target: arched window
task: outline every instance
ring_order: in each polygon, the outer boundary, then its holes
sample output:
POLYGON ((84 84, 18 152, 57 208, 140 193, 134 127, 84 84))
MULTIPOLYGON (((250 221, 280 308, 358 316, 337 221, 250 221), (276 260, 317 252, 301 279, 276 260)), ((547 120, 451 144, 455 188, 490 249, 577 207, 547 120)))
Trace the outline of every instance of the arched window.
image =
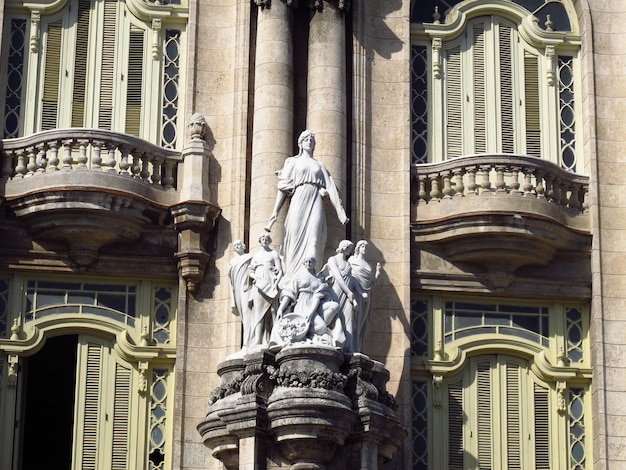
POLYGON ((112 130, 138 136, 170 148, 175 148, 179 142, 179 124, 177 118, 184 100, 179 94, 182 83, 184 42, 187 8, 180 4, 109 0, 70 0, 53 2, 45 8, 38 4, 14 2, 5 18, 1 73, 8 78, 6 88, 0 91, 0 111, 3 115, 3 138, 15 137, 53 128, 84 127, 112 130))
POLYGON ((0 424, 0 467, 12 470, 41 468, 49 463, 51 452, 60 459, 57 463, 73 470, 142 468, 152 470, 172 468, 173 399, 176 346, 175 341, 176 287, 168 282, 146 281, 118 282, 110 280, 57 278, 37 279, 14 276, 0 276, 0 424), (56 416, 53 435, 41 443, 41 429, 50 425, 47 414, 56 416))
POLYGON ((587 307, 573 303, 547 302, 542 304, 507 300, 498 301, 476 298, 446 298, 434 297, 414 297, 411 315, 413 334, 411 353, 413 358, 413 393, 412 408, 413 470, 463 470, 469 468, 500 470, 553 469, 580 470, 586 468, 590 453, 590 357, 588 339, 589 318, 587 307))
POLYGON ((559 1, 528 0, 487 2, 472 0, 449 1, 414 2, 412 14, 412 164, 442 161, 449 158, 473 154, 498 153, 531 155, 547 159, 567 169, 575 171, 580 160, 580 139, 579 110, 574 97, 579 96, 578 67, 579 38, 565 4, 559 1))

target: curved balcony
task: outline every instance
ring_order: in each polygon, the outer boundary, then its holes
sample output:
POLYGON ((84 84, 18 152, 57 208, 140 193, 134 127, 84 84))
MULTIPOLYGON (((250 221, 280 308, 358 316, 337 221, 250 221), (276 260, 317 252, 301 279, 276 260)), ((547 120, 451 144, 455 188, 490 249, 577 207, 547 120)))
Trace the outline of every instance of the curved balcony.
POLYGON ((476 263, 490 272, 512 273, 523 265, 547 265, 558 251, 590 250, 590 227, 587 198, 589 187, 588 178, 562 169, 554 164, 536 157, 504 154, 462 156, 438 163, 413 166, 411 178, 411 219, 413 239, 419 244, 434 244, 444 252, 450 261, 476 263))
POLYGON ((192 138, 182 151, 166 149, 130 135, 97 129, 78 128, 49 130, 25 137, 0 141, 1 170, 0 191, 2 204, 28 232, 34 239, 61 242, 68 247, 68 255, 75 267, 85 269, 97 261, 100 249, 108 245, 133 243, 141 239, 145 230, 155 226, 167 231, 174 229, 179 233, 179 251, 175 255, 179 262, 179 268, 194 285, 199 280, 208 256, 204 251, 203 240, 220 211, 211 203, 208 191, 208 163, 210 152, 204 140, 205 123, 201 115, 192 119, 192 138))

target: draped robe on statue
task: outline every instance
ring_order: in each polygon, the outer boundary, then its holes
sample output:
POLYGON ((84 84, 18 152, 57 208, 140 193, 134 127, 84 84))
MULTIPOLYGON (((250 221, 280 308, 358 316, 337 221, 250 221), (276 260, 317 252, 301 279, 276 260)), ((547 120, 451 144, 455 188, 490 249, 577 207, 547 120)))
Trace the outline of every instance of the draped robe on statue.
POLYGON ((302 156, 294 156, 286 159, 283 169, 278 172, 279 181, 278 189, 291 197, 288 211, 284 226, 284 238, 281 251, 285 265, 284 283, 292 277, 302 265, 307 256, 314 256, 318 261, 323 259, 327 233, 325 210, 320 191, 325 189, 332 204, 335 208, 341 222, 345 220, 346 216, 336 187, 329 173, 323 164, 317 160, 302 156))

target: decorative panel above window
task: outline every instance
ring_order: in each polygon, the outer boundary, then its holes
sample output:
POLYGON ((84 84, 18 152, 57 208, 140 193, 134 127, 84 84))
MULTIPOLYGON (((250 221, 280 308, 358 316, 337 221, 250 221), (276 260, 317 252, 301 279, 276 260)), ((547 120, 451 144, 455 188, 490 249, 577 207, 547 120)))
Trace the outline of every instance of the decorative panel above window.
POLYGON ((0 109, 3 114, 3 137, 17 137, 48 129, 78 127, 96 128, 127 133, 170 148, 178 147, 179 123, 177 117, 181 110, 180 90, 182 53, 184 47, 187 6, 180 3, 150 3, 134 0, 66 0, 46 9, 28 10, 33 4, 15 2, 12 12, 5 17, 1 72, 10 79, 0 90, 0 109))
POLYGON ((434 1, 414 2, 412 20, 412 66, 413 164, 436 162, 455 157, 474 154, 517 154, 541 157, 575 172, 580 150, 576 143, 578 112, 575 99, 578 94, 578 51, 580 43, 568 15, 568 7, 563 2, 523 1, 510 2, 469 0, 462 2, 434 1), (543 26, 537 23, 542 14, 545 18, 543 26), (423 145, 424 136, 428 136, 427 145, 423 145))

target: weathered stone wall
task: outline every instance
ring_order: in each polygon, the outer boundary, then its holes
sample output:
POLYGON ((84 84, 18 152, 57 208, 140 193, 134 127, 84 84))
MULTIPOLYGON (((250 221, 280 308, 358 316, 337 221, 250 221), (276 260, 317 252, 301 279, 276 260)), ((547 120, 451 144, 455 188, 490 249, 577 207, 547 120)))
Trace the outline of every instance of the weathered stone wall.
POLYGON ((626 1, 619 0, 611 2, 590 1, 591 17, 583 9, 581 23, 584 27, 583 60, 585 77, 583 93, 591 103, 583 103, 586 114, 583 129, 590 173, 596 183, 597 196, 592 199, 594 212, 593 291, 591 331, 594 373, 593 382, 593 401, 594 469, 617 468, 626 462, 626 407, 624 399, 626 392, 626 320, 624 314, 626 310, 626 201, 626 184, 624 178, 626 163, 624 148, 626 144, 626 120, 623 113, 626 108, 626 54, 624 47, 626 36, 623 25, 626 20, 626 1))

